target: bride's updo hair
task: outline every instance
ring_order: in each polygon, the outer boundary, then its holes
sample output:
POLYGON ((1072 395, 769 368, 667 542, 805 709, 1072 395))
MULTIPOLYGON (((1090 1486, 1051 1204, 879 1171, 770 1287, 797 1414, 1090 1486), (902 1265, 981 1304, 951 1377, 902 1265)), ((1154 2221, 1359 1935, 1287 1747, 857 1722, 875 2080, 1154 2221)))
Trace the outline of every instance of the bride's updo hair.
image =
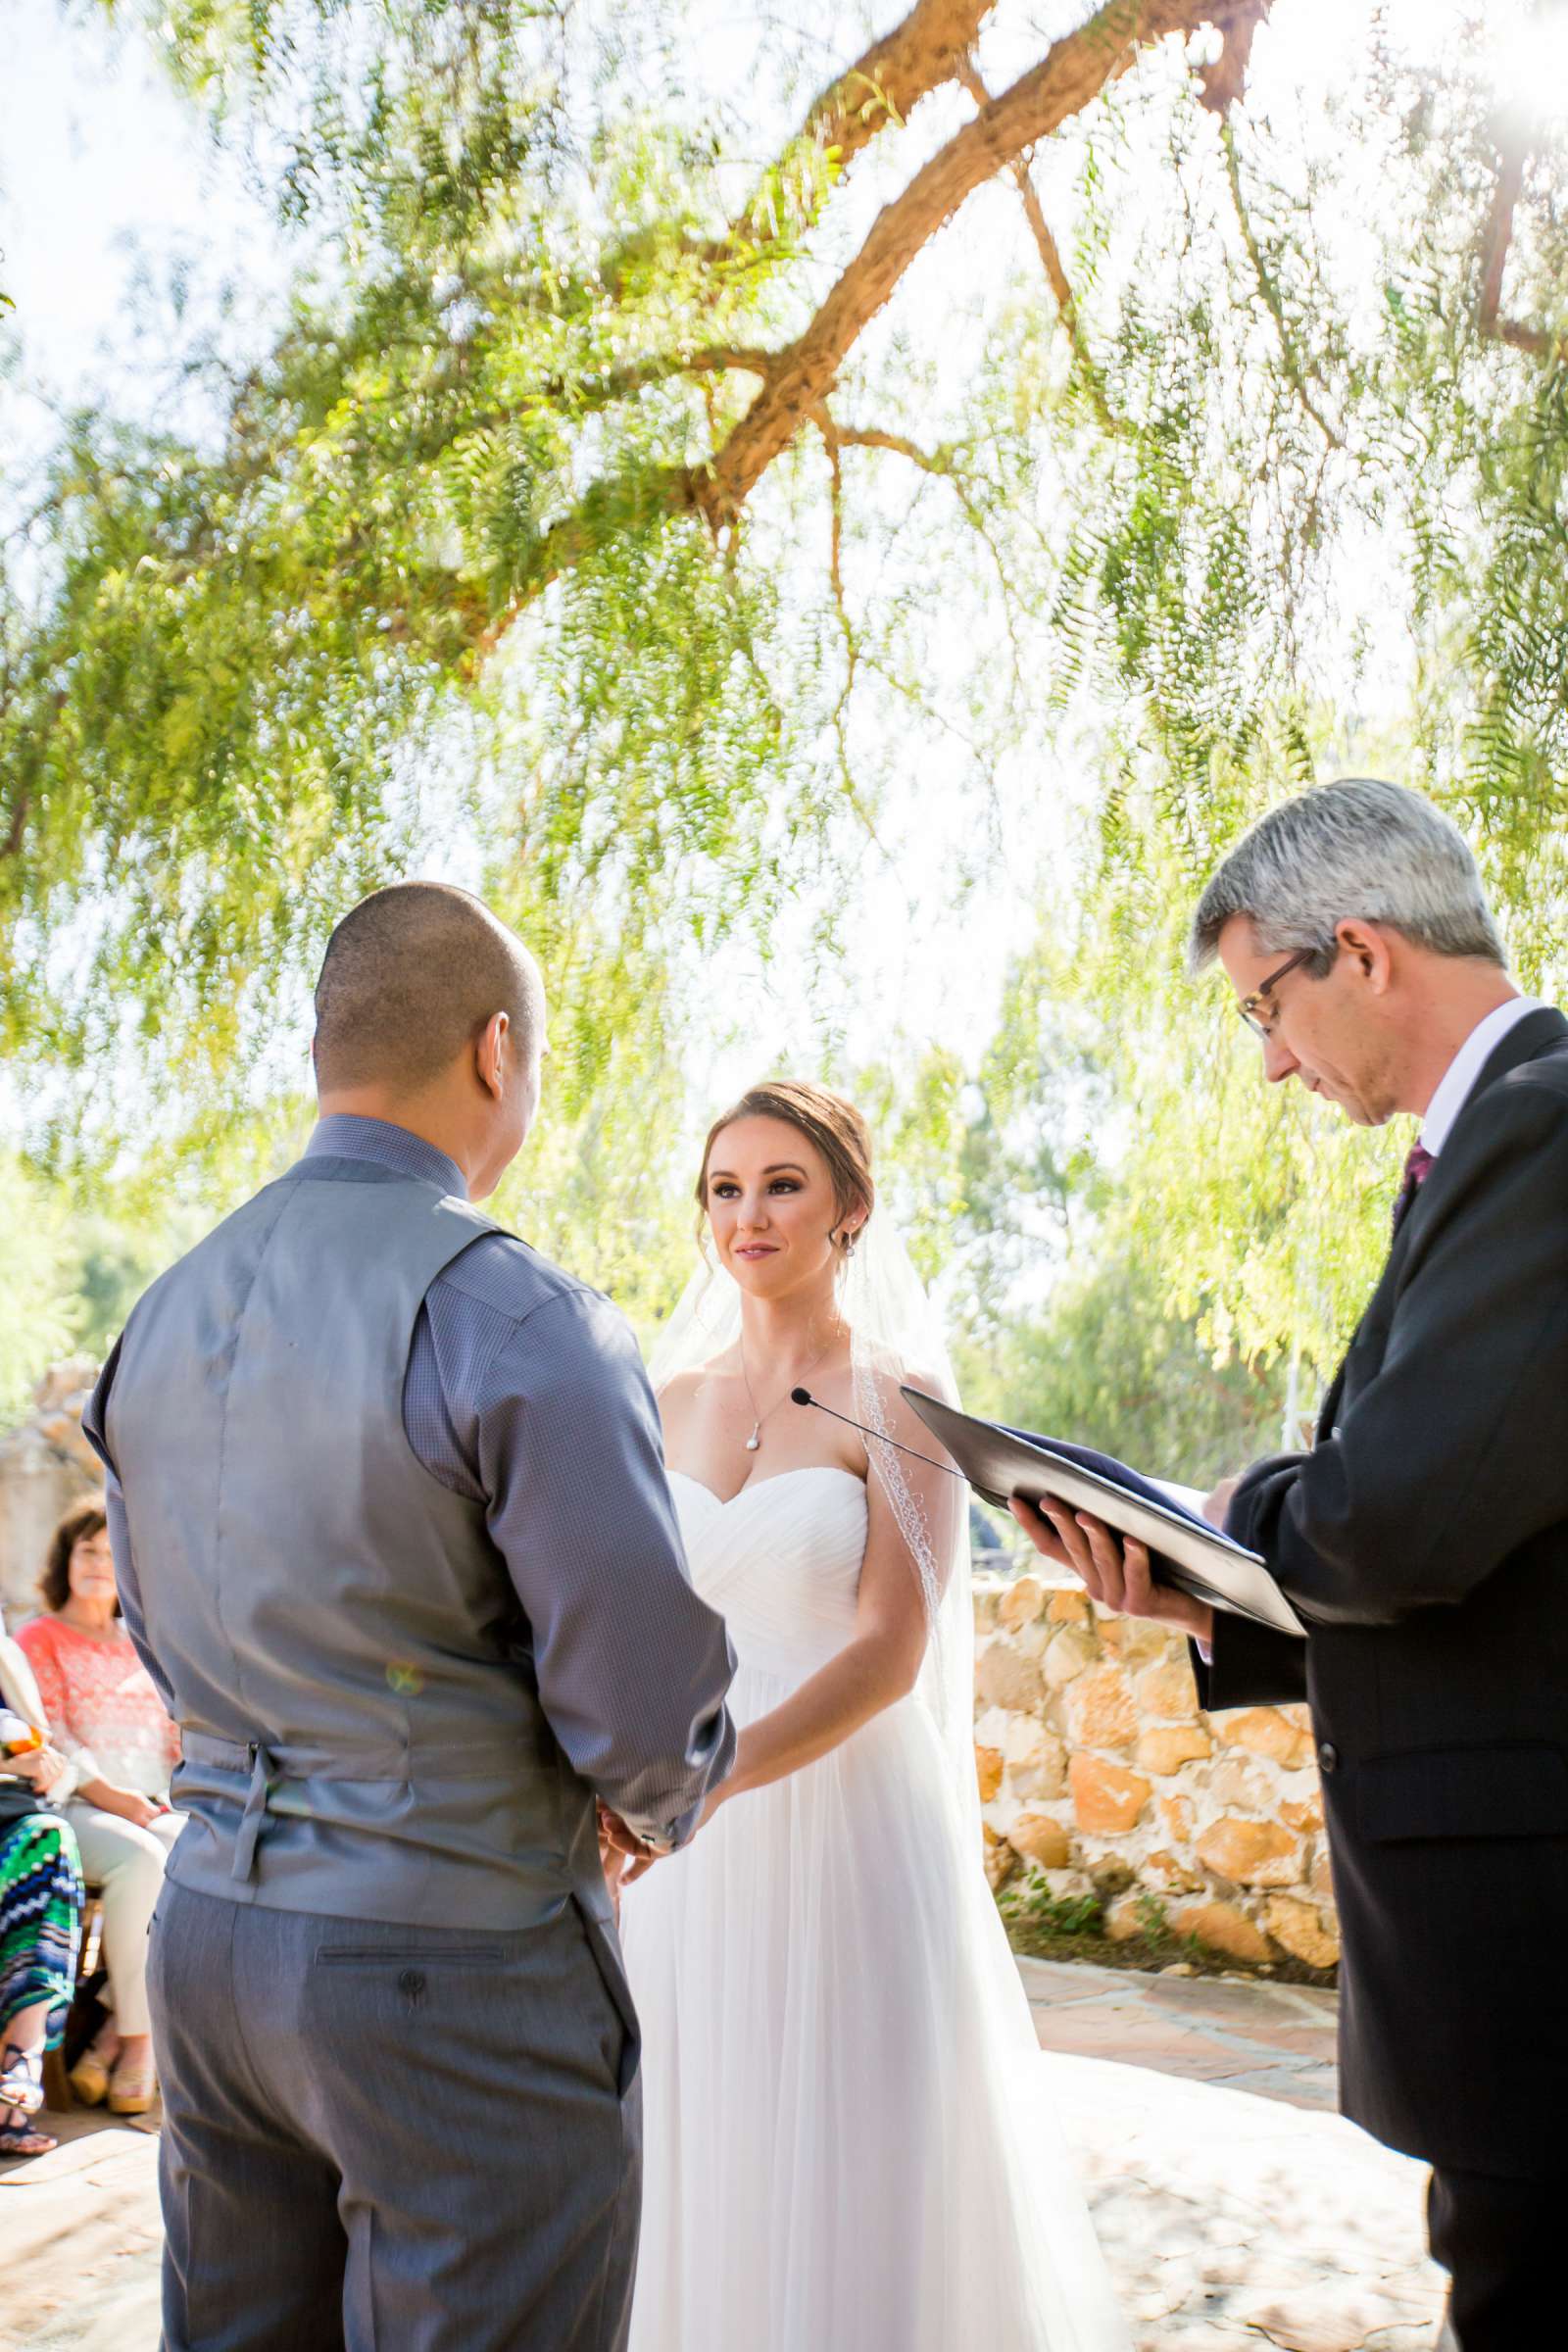
POLYGON ((699 1207, 707 1218, 709 1167, 716 1138, 727 1126, 747 1117, 770 1117, 793 1127, 814 1146, 827 1165, 835 1196, 835 1240, 844 1247, 843 1221, 858 1210, 862 1222, 870 1216, 875 1200, 870 1131, 861 1113, 843 1097, 813 1082, 781 1079, 753 1088, 713 1122, 705 1145, 696 1192, 699 1207))

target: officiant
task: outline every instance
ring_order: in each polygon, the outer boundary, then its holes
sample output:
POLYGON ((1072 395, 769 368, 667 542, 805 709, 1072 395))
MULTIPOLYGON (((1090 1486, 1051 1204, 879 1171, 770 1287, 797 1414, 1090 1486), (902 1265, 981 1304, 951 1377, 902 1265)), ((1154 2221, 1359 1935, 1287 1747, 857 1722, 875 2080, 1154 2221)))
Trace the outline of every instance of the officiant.
POLYGON ((1309 1699, 1342 1930, 1341 2081, 1344 2111, 1383 2141, 1431 2163, 1431 2248, 1452 2278, 1447 2335, 1466 2352, 1520 2352, 1558 2302, 1557 2232, 1568 2097, 1568 2012, 1554 1980, 1568 1932, 1568 1021, 1515 988, 1471 853, 1451 823, 1422 796, 1387 782, 1354 779, 1313 789, 1270 811, 1227 857, 1205 888, 1191 927, 1192 969, 1220 961, 1273 1085, 1295 1080, 1369 1128, 1407 1112, 1422 1122, 1394 1203, 1388 1262, 1323 1404, 1312 1450, 1261 1460, 1210 1499, 1227 1532, 1258 1552, 1309 1630, 1304 1643, 1150 1582, 1147 1553, 1062 1507, 1014 1505, 1041 1550, 1071 1567, 1106 1605, 1183 1626, 1199 1642, 1203 1702, 1210 1710, 1309 1699))

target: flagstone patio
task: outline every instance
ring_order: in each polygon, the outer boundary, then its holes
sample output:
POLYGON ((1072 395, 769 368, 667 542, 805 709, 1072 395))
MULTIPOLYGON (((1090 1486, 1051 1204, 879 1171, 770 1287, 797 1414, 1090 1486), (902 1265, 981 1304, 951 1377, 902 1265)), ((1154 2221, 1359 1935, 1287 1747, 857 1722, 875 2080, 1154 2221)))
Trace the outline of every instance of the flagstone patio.
MULTIPOLYGON (((1444 2279, 1423 2252, 1424 2168, 1385 2151, 1334 2113, 1333 1993, 1263 1984, 1126 1972, 1024 1960, 1020 1965, 1069 2137, 1081 2153, 1097 2222, 1141 2352, 1428 2352, 1441 2323, 1444 2279)), ((0 2168, 0 2352, 154 2352, 158 2341, 156 2131, 82 2112, 46 2120, 63 2141, 52 2157, 0 2168)))

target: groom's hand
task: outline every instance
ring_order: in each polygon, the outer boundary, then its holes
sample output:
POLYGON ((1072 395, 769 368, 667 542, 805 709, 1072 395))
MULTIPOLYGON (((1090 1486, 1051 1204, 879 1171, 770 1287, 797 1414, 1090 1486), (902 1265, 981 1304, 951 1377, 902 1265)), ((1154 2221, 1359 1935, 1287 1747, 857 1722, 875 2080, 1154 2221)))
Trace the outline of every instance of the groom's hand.
POLYGON ((1115 1613, 1154 1619, 1168 1624, 1206 1644, 1212 1641, 1213 1613, 1211 1606, 1153 1580, 1147 1547, 1134 1538, 1122 1540, 1088 1512, 1075 1513, 1056 1497, 1046 1495, 1038 1505, 1016 1494, 1009 1508, 1041 1555, 1077 1575, 1095 1600, 1115 1613))

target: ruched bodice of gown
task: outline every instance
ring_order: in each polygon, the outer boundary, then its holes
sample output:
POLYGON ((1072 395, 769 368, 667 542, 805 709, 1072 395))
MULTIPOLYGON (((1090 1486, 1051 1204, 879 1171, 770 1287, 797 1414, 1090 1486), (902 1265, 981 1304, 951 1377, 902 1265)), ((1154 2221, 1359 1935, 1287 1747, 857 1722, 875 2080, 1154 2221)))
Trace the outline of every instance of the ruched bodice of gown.
POLYGON ((725 1618, 740 1665, 791 1681, 803 1680, 838 1651, 853 1634, 859 1575, 867 1533, 866 1483, 853 1473, 833 1466, 810 1466, 754 1479, 726 1501, 685 1472, 670 1474, 694 1584, 704 1599, 725 1618))

